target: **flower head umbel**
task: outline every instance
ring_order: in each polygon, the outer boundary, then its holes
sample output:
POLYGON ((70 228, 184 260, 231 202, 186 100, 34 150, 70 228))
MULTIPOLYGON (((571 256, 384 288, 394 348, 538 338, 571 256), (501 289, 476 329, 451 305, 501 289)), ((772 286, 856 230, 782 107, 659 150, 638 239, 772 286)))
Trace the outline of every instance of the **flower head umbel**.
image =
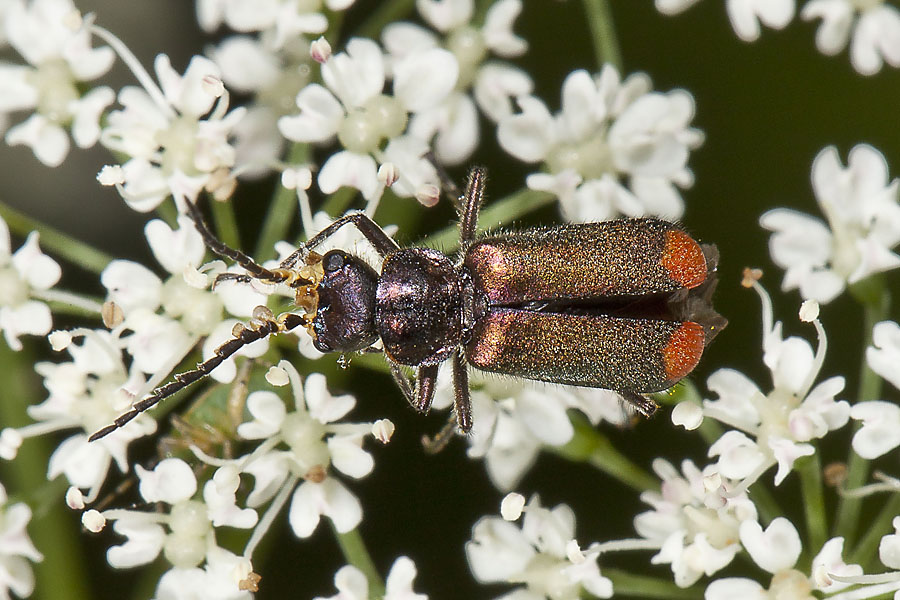
MULTIPOLYGON (((97 178, 103 185, 115 185, 128 205, 139 212, 151 211, 170 195, 179 203, 185 199, 195 201, 202 190, 206 189, 220 199, 229 197, 234 185, 235 151, 230 142, 233 130, 245 115, 247 109, 240 107, 228 111, 229 96, 222 84, 218 67, 206 57, 196 56, 192 58, 183 76, 174 70, 167 55, 159 54, 154 62, 159 87, 135 60, 129 62, 144 87, 126 86, 119 92, 118 99, 123 108, 111 112, 101 134, 101 143, 110 150, 125 156, 127 160, 120 166, 106 166, 97 178)), ((95 31, 113 39, 111 35, 95 26, 95 31)))
POLYGON ((43 556, 33 544, 26 530, 32 515, 31 509, 24 503, 9 503, 5 487, 0 482, 0 598, 8 600, 10 591, 18 597, 23 598, 28 597, 33 591, 35 582, 29 561, 38 562, 43 561, 43 556))
MULTIPOLYGON (((735 428, 724 433, 709 449, 709 456, 718 458, 718 470, 723 477, 741 481, 745 489, 773 465, 778 465, 774 484, 779 485, 789 473, 798 458, 814 454, 815 448, 811 442, 847 424, 850 413, 849 402, 834 399, 844 389, 844 378, 840 376, 831 377, 814 386, 824 361, 827 344, 824 329, 817 319, 817 307, 814 302, 805 303, 800 316, 815 325, 819 340, 815 354, 807 341, 797 337, 782 338, 782 322, 773 322, 771 299, 759 283, 748 275, 747 282, 759 293, 763 306, 763 361, 772 374, 772 390, 766 393, 744 375, 734 369, 720 369, 710 376, 707 385, 719 398, 703 402, 702 414, 735 428)), ((673 419, 680 423, 682 414, 701 410, 696 404, 685 403, 673 413, 673 419)), ((699 426, 699 418, 690 427, 699 426)))
POLYGON ((226 467, 218 470, 212 479, 205 484, 201 498, 196 498, 198 483, 190 466, 180 459, 171 458, 162 460, 151 472, 137 465, 141 496, 147 501, 165 506, 165 512, 145 512, 121 509, 108 510, 101 513, 92 510, 83 514, 83 522, 90 530, 99 531, 107 521, 114 521, 113 530, 128 539, 123 543, 110 548, 107 553, 108 563, 117 568, 129 568, 149 563, 162 554, 173 567, 159 581, 156 597, 165 597, 165 590, 180 592, 170 597, 249 599, 251 594, 240 587, 240 582, 250 571, 249 560, 236 557, 216 544, 214 527, 225 525, 240 528, 251 528, 257 521, 256 511, 248 508, 227 511, 222 508, 234 505, 234 492, 238 486, 238 474, 226 467), (190 595, 187 590, 192 590, 199 595, 190 595))
POLYGON ((57 262, 41 252, 38 242, 39 238, 37 231, 30 233, 25 242, 16 252, 12 253, 10 233, 5 221, 0 216, 0 328, 3 332, 7 345, 14 350, 21 350, 23 346, 18 337, 23 334, 38 335, 45 335, 51 330, 52 318, 50 310, 46 303, 37 299, 58 282, 61 276, 61 269, 57 262))
POLYGON ((293 393, 292 409, 288 412, 283 401, 273 392, 264 390, 252 393, 247 400, 247 406, 253 420, 239 425, 237 433, 247 440, 266 440, 250 457, 240 463, 241 470, 253 476, 255 483, 247 501, 250 506, 258 506, 278 495, 282 503, 293 490, 288 517, 294 533, 301 538, 311 536, 322 516, 327 516, 339 532, 346 532, 357 526, 362 518, 362 508, 358 500, 331 471, 331 467, 352 478, 362 478, 372 470, 374 463, 372 456, 361 448, 364 438, 372 433, 373 423, 337 423, 356 403, 350 395, 333 396, 328 392, 324 375, 312 374, 303 383, 294 366, 284 360, 268 377, 280 384, 290 382, 293 393))
POLYGON ((0 457, 14 459, 23 439, 56 431, 75 430, 73 434, 62 442, 51 455, 48 467, 48 478, 55 478, 62 473, 71 485, 87 491, 88 501, 95 499, 107 477, 113 460, 121 472, 129 472, 127 448, 131 441, 156 432, 156 422, 147 415, 141 415, 131 423, 96 443, 88 443, 89 435, 129 408, 135 396, 145 390, 145 379, 136 369, 129 372, 123 361, 121 345, 115 335, 105 330, 82 329, 69 332, 56 332, 51 335, 57 348, 66 350, 72 358, 67 362, 38 362, 34 369, 43 377, 48 396, 42 403, 28 407, 28 415, 36 422, 17 429, 4 429, 0 434, 0 457))
POLYGON ((652 467, 662 481, 661 492, 645 492, 640 495, 642 500, 654 509, 637 515, 634 520, 635 531, 660 551, 650 561, 654 564, 670 564, 676 585, 687 588, 704 575, 712 575, 728 565, 739 551, 738 534, 742 522, 749 520, 755 522, 757 517, 756 508, 745 492, 731 493, 731 484, 726 486, 714 465, 709 465, 701 471, 691 460, 684 460, 680 474, 666 459, 656 459, 652 467))
POLYGON ((409 131, 424 141, 434 139, 435 154, 442 163, 449 165, 459 164, 469 158, 479 143, 478 108, 494 122, 512 113, 511 98, 531 93, 533 84, 527 73, 505 62, 487 59, 490 54, 505 58, 517 57, 526 51, 527 43, 512 32, 513 22, 523 8, 520 0, 502 0, 491 4, 480 27, 473 24, 474 0, 419 0, 416 7, 423 19, 444 36, 440 39, 427 29, 406 22, 394 23, 385 28, 382 38, 392 60, 399 61, 413 53, 441 46, 452 52, 459 65, 459 76, 454 90, 442 103, 416 113, 411 120, 409 131))
POLYGON ((782 286, 783 290, 798 289, 802 297, 825 303, 830 301, 842 292, 847 284, 853 284, 873 274, 900 266, 900 257, 891 250, 900 242, 900 204, 898 200, 898 179, 889 179, 887 162, 879 151, 869 145, 858 145, 850 151, 847 168, 841 165, 837 149, 832 146, 821 151, 814 160, 812 168, 812 183, 816 198, 827 220, 827 225, 815 218, 790 209, 780 208, 769 211, 760 218, 760 224, 774 233, 770 240, 770 251, 774 262, 786 270, 782 286))
POLYGON ((575 515, 569 506, 561 504, 551 509, 542 507, 538 497, 534 495, 525 508, 521 527, 499 517, 482 517, 473 528, 471 541, 466 543, 466 553, 470 567, 476 579, 483 583, 501 582, 521 585, 509 596, 521 600, 578 600, 585 592, 600 598, 610 598, 613 594, 612 582, 601 574, 597 561, 600 554, 594 543, 582 551, 575 538, 575 515))
POLYGON ((440 47, 413 54, 392 64, 392 94, 383 93, 389 73, 382 50, 375 41, 355 37, 346 44, 346 51, 331 56, 321 68, 325 87, 314 82, 301 90, 295 99, 301 113, 279 119, 279 129, 287 139, 303 142, 326 142, 336 136, 343 149, 330 156, 322 166, 317 179, 319 188, 328 195, 342 186, 355 187, 370 201, 380 196, 384 186, 378 180, 376 163, 390 162, 398 165, 400 178, 392 188, 400 196, 433 197, 438 181, 435 169, 424 156, 428 149, 427 141, 406 134, 410 114, 430 109, 443 101, 457 83, 458 65, 454 55, 440 47))
POLYGON ((517 100, 522 112, 501 118, 497 136, 504 150, 524 162, 543 162, 545 172, 530 175, 526 181, 530 188, 548 191, 559 197, 564 217, 574 221, 594 221, 626 216, 654 215, 676 220, 683 212, 683 201, 676 187, 687 188, 693 184, 693 175, 687 166, 690 151, 702 144, 703 134, 689 125, 694 115, 694 100, 686 90, 674 90, 667 93, 652 92, 649 78, 643 73, 633 74, 623 81, 615 68, 606 64, 600 74, 593 77, 584 70, 573 71, 563 83, 561 111, 554 116, 542 101, 532 96, 521 96, 517 100))
POLYGON ((109 70, 114 60, 114 54, 110 47, 92 48, 89 29, 82 26, 81 17, 71 0, 11 0, 0 23, 5 38, 29 65, 0 63, 0 115, 17 111, 30 111, 31 115, 24 121, 10 128, 5 139, 10 145, 23 144, 29 146, 40 161, 49 167, 58 166, 65 158, 70 148, 68 128, 77 146, 84 148, 93 146, 100 136, 100 114, 114 101, 114 91, 108 87, 85 88, 84 83, 97 79, 109 70))

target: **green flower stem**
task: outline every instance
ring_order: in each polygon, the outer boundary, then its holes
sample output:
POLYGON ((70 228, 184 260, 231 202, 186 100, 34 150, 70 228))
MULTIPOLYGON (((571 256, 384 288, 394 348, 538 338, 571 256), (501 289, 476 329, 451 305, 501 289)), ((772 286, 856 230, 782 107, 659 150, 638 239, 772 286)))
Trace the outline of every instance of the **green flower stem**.
POLYGON ((821 464, 818 451, 811 456, 802 457, 796 461, 795 466, 800 478, 809 542, 806 546, 815 553, 819 551, 827 539, 827 518, 825 510, 821 464))
POLYGON ((164 221, 173 230, 178 228, 177 219, 179 214, 174 202, 164 201, 155 208, 155 212, 157 217, 164 221))
MULTIPOLYGON (((274 243, 284 239, 298 209, 296 190, 286 188, 278 183, 264 221, 254 255, 258 261, 265 261, 275 257, 274 243)), ((309 145, 304 143, 294 143, 291 148, 286 161, 289 165, 297 165, 305 163, 309 157, 309 145)))
POLYGON ((614 24, 609 0, 583 0, 587 19, 591 34, 598 70, 605 64, 611 64, 622 74, 622 56, 614 24))
POLYGON ((703 591, 697 586, 686 588, 679 588, 672 581, 645 575, 636 575, 619 569, 603 568, 601 574, 609 578, 613 583, 615 597, 625 596, 647 598, 674 599, 672 600, 685 599, 695 600, 702 597, 703 591))
POLYGON ((892 520, 900 514, 900 494, 892 492, 879 513, 873 521, 867 525, 866 531, 854 549, 846 554, 848 564, 861 564, 866 572, 874 572, 881 568, 874 560, 877 551, 882 537, 893 531, 892 520))
POLYGON ((383 598, 385 593, 385 587, 382 579, 377 570, 358 530, 354 529, 346 533, 338 533, 331 525, 342 552, 348 563, 354 566, 364 573, 369 585, 369 600, 375 600, 383 598))
MULTIPOLYGON (((527 189, 523 189, 493 203, 480 212, 479 221, 479 228, 483 230, 489 230, 500 225, 506 225, 518 218, 540 208, 553 204, 556 200, 555 196, 544 192, 527 189)), ((434 248, 439 248, 446 252, 451 252, 457 249, 459 244, 459 232, 457 226, 449 226, 421 240, 418 244, 434 248)))
MULTIPOLYGON (((883 286, 882 279, 875 277, 871 277, 865 282, 870 286, 860 292, 860 288, 851 289, 863 304, 864 316, 865 346, 871 345, 872 331, 875 324, 886 318, 890 304, 890 296, 883 286)), ((839 500, 833 535, 843 537, 848 547, 854 544, 862 502, 861 498, 842 496, 839 500)), ((861 360, 860 381, 855 403, 877 399, 881 396, 882 378, 869 368, 863 351, 861 360)), ((862 486, 868 478, 870 463, 851 449, 847 462, 847 478, 844 485, 848 490, 862 486)), ((853 432, 858 431, 861 426, 860 422, 854 422, 853 432)))
MULTIPOLYGON (((89 587, 86 574, 90 571, 83 562, 84 553, 78 539, 80 531, 62 499, 68 485, 62 477, 49 483, 46 479, 48 459, 54 448, 50 435, 26 439, 15 459, 2 465, 3 480, 9 493, 16 492, 17 500, 26 500, 33 508, 33 517, 28 526, 28 531, 35 545, 44 556, 44 561, 34 564, 37 586, 31 598, 51 600, 85 600, 96 597, 89 587)), ((25 416, 25 407, 41 401, 40 386, 34 374, 34 358, 27 349, 16 353, 0 341, 0 386, 4 391, 0 406, 0 423, 9 427, 19 427, 31 421, 25 416)))
POLYGON ((6 222, 11 232, 24 237, 32 231, 38 231, 40 235, 39 242, 42 248, 49 251, 55 255, 92 272, 99 273, 112 261, 113 257, 93 247, 58 230, 43 224, 10 207, 4 203, 0 202, 0 215, 6 222))
POLYGON ((588 463, 628 486, 638 491, 659 490, 659 481, 615 448, 608 438, 601 433, 580 413, 570 411, 570 418, 575 430, 573 438, 562 447, 545 447, 545 449, 571 461, 588 463))
POLYGON ((378 38, 383 28, 388 24, 392 22, 405 20, 413 10, 415 2, 414 0, 386 0, 377 4, 378 8, 374 10, 366 21, 354 32, 352 37, 365 37, 374 39, 378 38))
POLYGON ((213 200, 209 202, 216 234, 219 240, 232 248, 240 248, 240 240, 236 217, 234 211, 234 207, 232 202, 222 202, 213 200))

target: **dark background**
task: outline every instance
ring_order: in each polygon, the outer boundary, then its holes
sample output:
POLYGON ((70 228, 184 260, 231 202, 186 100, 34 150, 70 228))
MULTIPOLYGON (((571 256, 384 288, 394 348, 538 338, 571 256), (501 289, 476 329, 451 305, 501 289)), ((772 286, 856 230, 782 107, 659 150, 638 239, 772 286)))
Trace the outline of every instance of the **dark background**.
MULTIPOLYGON (((706 132, 706 143, 690 157, 697 184, 685 193, 685 225, 700 240, 718 244, 721 258, 717 308, 731 323, 710 348, 692 378, 702 392, 707 375, 724 365, 739 368, 768 392, 771 383, 761 361, 759 302, 755 294, 738 286, 743 266, 760 266, 767 272, 763 282, 774 296, 776 317, 785 320, 786 331, 814 341, 813 327, 798 324, 799 295, 779 292, 782 273, 768 260, 767 235, 757 224, 760 213, 777 206, 788 206, 820 216, 809 182, 811 161, 826 145, 837 145, 844 163, 850 147, 867 141, 885 154, 893 175, 900 171, 900 120, 896 117, 900 74, 889 67, 871 78, 853 72, 846 54, 826 58, 814 48, 815 25, 795 19, 784 32, 765 30, 757 43, 740 42, 730 27, 722 2, 704 1, 677 18, 659 15, 650 1, 612 1, 626 72, 646 71, 660 92, 680 87, 693 93, 698 113, 692 125, 706 132)), ((466 458, 461 440, 436 457, 424 455, 418 438, 441 427, 442 417, 419 418, 409 410, 387 376, 358 366, 329 375, 332 389, 355 392, 359 404, 352 416, 361 420, 388 417, 397 424, 397 435, 388 447, 371 447, 377 463, 374 472, 362 481, 348 484, 361 500, 366 514, 360 529, 383 574, 400 554, 412 556, 419 568, 416 589, 436 599, 498 597, 508 587, 482 587, 472 580, 462 548, 479 516, 496 515, 502 495, 488 483, 482 464, 466 458)), ((131 212, 114 191, 96 185, 95 174, 110 159, 104 150, 72 151, 62 166, 50 173, 27 149, 0 147, 0 199, 28 214, 118 256, 155 265, 142 236, 146 216, 131 212)), ((594 469, 544 453, 517 490, 526 495, 539 491, 544 505, 570 504, 578 517, 577 539, 585 543, 633 536, 632 517, 647 508, 632 491, 594 469)), ((581 2, 534 1, 528 2, 515 30, 530 42, 529 54, 517 61, 534 76, 537 95, 556 111, 563 78, 577 67, 597 70, 581 2)), ((159 0, 150 2, 78 2, 80 10, 97 12, 97 21, 121 37, 149 69, 157 52, 167 52, 178 71, 212 39, 196 28, 192 2, 159 0)), ((296 540, 283 517, 254 564, 263 576, 261 598, 329 596, 334 593, 332 576, 344 562, 325 522, 310 540, 296 540)), ((118 540, 111 534, 79 537, 77 515, 67 515, 58 535, 78 539, 82 576, 93 589, 92 598, 149 597, 157 575, 141 570, 118 573, 104 564, 103 550, 118 540)), ((618 447, 648 469, 652 458, 665 455, 677 465, 685 456, 705 465, 705 448, 696 436, 672 427, 666 414, 627 432, 602 426, 618 447)), ((821 318, 829 335, 829 355, 821 378, 841 373, 849 379, 844 398, 853 399, 862 352, 862 318, 856 305, 846 294, 823 309, 821 318)), ((430 211, 406 203, 379 211, 381 223, 403 223, 398 238, 407 243, 448 224, 454 215, 446 205, 430 211)), ((486 165, 491 171, 490 197, 499 198, 520 188, 531 168, 505 156, 491 137, 471 161, 486 165)), ((255 184, 235 201, 249 249, 273 183, 255 184)), ((611 557, 608 563, 667 578, 669 566, 649 567, 647 554, 611 557)), ((96 276, 67 268, 64 286, 102 295, 96 276)), ((843 459, 850 437, 843 432, 828 437, 822 461, 843 459)), ((57 598, 58 583, 43 578, 39 567, 36 598, 57 598)), ((361 21, 373 4, 360 0, 349 14, 346 31, 361 21)), ((797 497, 797 476, 788 477, 776 497, 797 497)), ((117 63, 113 87, 133 82, 131 76, 117 63)), ((550 208, 532 217, 544 223, 557 218, 550 208)), ((799 518, 796 501, 787 514, 799 518)), ((39 351, 43 344, 39 339, 28 347, 39 351)), ((463 168, 451 172, 461 180, 463 168)))

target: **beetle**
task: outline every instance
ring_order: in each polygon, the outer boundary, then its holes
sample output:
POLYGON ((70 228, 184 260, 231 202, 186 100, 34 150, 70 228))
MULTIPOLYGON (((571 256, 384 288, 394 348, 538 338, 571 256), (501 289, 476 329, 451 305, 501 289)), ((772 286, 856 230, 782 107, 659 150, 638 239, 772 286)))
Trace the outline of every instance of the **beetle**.
POLYGON ((306 327, 318 351, 343 353, 382 351, 402 394, 419 413, 430 410, 440 363, 451 360, 455 395, 454 411, 459 429, 467 433, 472 427, 468 368, 546 382, 614 390, 647 418, 658 408, 646 394, 668 389, 694 369, 706 346, 727 323, 711 306, 717 259, 715 246, 699 244, 677 224, 649 218, 551 226, 476 237, 477 216, 484 197, 486 171, 476 166, 470 173, 464 195, 460 196, 460 249, 456 260, 436 250, 423 247, 402 248, 364 213, 350 213, 336 220, 283 260, 278 268, 268 269, 214 238, 194 203, 187 202, 188 211, 209 249, 242 265, 246 274, 225 273, 216 278, 289 285, 302 312, 286 312, 276 317, 264 307, 258 307, 248 326, 236 327, 234 337, 216 349, 214 356, 157 389, 89 439, 102 438, 167 397, 203 377, 242 347, 272 334, 306 327), (314 249, 345 225, 354 225, 383 258, 380 274, 360 258, 338 248, 319 255, 314 249), (412 382, 401 366, 417 369, 412 382))

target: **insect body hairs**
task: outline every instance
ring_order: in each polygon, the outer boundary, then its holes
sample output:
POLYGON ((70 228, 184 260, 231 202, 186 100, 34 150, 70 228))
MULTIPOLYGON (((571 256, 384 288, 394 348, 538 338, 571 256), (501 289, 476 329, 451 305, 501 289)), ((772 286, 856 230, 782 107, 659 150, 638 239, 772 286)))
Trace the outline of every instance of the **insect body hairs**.
POLYGON ((650 417, 658 407, 647 395, 670 387, 694 370, 706 346, 728 322, 711 307, 718 254, 714 246, 699 244, 677 224, 650 218, 550 226, 476 237, 478 213, 484 198, 486 170, 472 168, 460 203, 460 250, 455 258, 425 247, 402 248, 364 213, 350 213, 336 220, 283 260, 277 268, 268 269, 217 240, 206 226, 197 207, 188 202, 188 211, 208 247, 244 267, 245 274, 225 273, 216 278, 288 285, 299 311, 274 315, 264 307, 258 307, 248 325, 236 327, 233 338, 217 348, 214 356, 162 386, 90 438, 97 439, 128 423, 137 415, 204 376, 245 345, 273 334, 305 328, 317 349, 326 353, 383 352, 402 395, 418 412, 428 413, 434 396, 439 365, 450 360, 452 367, 456 424, 463 433, 473 428, 468 377, 469 368, 527 379, 616 391, 641 414, 650 417), (314 250, 340 228, 354 225, 383 259, 380 274, 360 258, 338 248, 320 255, 314 250), (413 381, 404 373, 403 366, 415 368, 413 381))

